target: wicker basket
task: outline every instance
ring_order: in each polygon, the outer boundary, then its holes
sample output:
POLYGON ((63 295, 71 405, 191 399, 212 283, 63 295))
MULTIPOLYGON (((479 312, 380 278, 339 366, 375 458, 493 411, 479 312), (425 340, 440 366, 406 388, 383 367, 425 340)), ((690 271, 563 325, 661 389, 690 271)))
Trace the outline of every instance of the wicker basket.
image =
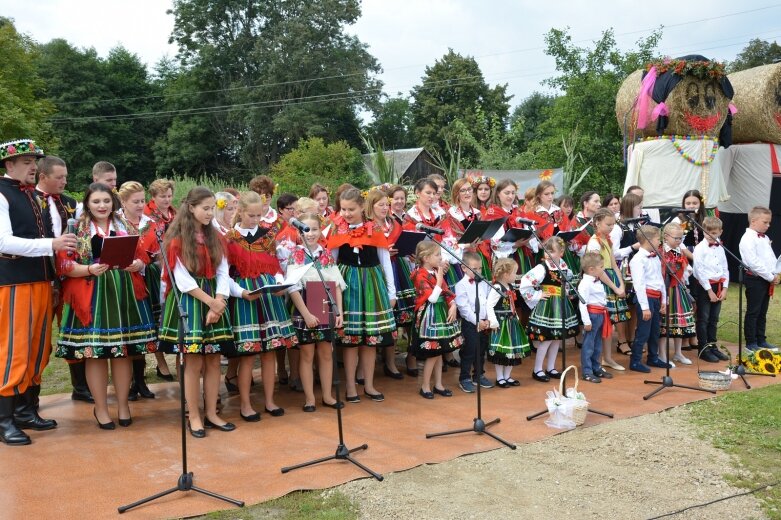
MULTIPOLYGON (((573 400, 573 413, 572 418, 576 425, 577 426, 584 424, 588 411, 588 407, 589 403, 587 401, 573 398, 567 398, 573 400)), ((576 394, 579 381, 577 368, 573 365, 569 365, 564 371, 561 376, 559 383, 559 394, 566 397, 564 386, 567 373, 571 370, 574 372, 575 382, 573 390, 576 394)))
MULTIPOLYGON (((706 349, 702 349, 697 357, 698 380, 700 388, 706 390, 719 391, 728 390, 732 382, 732 378, 730 374, 726 374, 716 371, 704 371, 700 369, 700 356, 706 349)), ((731 358, 730 352, 722 345, 715 346, 731 358)))

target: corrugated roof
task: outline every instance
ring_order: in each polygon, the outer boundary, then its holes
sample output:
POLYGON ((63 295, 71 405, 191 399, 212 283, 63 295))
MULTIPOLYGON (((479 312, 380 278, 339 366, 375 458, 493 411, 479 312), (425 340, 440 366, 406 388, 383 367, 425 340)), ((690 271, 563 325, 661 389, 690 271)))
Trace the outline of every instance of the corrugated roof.
MULTIPOLYGON (((392 161, 394 170, 397 176, 401 177, 405 175, 407 171, 414 162, 426 149, 422 148, 414 148, 391 150, 387 150, 382 152, 388 161, 392 161)), ((365 167, 370 171, 376 174, 374 167, 374 158, 376 153, 362 155, 365 167)))

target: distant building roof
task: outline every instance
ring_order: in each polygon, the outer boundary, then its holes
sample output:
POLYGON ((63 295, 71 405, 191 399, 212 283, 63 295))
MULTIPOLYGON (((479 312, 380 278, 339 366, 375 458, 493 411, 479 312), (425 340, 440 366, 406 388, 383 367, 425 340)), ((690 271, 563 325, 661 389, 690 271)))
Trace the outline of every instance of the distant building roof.
MULTIPOLYGON (((384 151, 383 154, 389 162, 393 164, 394 173, 400 178, 414 179, 417 175, 411 174, 410 169, 417 161, 421 160, 429 164, 433 162, 433 157, 422 147, 420 148, 414 148, 391 150, 384 151)), ((376 175, 374 167, 374 160, 376 153, 364 154, 362 156, 366 169, 376 175)), ((439 170, 432 165, 431 168, 439 170)))

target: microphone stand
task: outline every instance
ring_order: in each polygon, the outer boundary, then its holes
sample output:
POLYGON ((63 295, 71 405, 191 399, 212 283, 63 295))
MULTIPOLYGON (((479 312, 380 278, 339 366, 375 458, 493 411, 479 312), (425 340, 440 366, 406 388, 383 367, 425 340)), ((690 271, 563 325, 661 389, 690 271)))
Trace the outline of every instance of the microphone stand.
MULTIPOLYGON (((472 427, 453 430, 435 433, 426 433, 426 439, 442 436, 445 436, 469 432, 473 432, 479 434, 485 434, 511 449, 515 450, 516 446, 490 431, 487 428, 502 421, 498 417, 486 422, 482 417, 482 405, 481 388, 479 380, 483 373, 483 354, 480 345, 479 336, 480 332, 478 332, 478 343, 476 346, 476 375, 478 380, 476 387, 476 395, 477 417, 474 418, 472 427)), ((455 255, 448 247, 434 239, 431 232, 426 231, 426 236, 435 243, 443 250, 458 261, 461 266, 474 274, 475 286, 475 312, 476 320, 479 324, 480 310, 480 306, 479 283, 486 281, 483 277, 455 255)), ((497 290, 491 283, 485 282, 489 287, 501 295, 501 291, 497 290)))
POLYGON ((720 243, 726 254, 728 254, 737 265, 738 269, 738 283, 739 287, 738 304, 738 345, 737 366, 735 372, 741 379, 747 389, 751 389, 751 385, 748 382, 745 376, 748 375, 775 377, 775 374, 768 374, 755 372, 746 370, 746 363, 743 359, 742 354, 743 332, 743 280, 744 272, 750 271, 748 268, 735 254, 725 247, 722 241, 714 237, 709 233, 689 214, 685 214, 685 218, 707 236, 720 243))
MULTIPOLYGON (((568 279, 563 268, 563 259, 555 260, 550 256, 550 252, 543 246, 543 242, 532 225, 530 227, 533 237, 536 238, 542 249, 545 258, 555 265, 559 273, 562 284, 561 288, 562 290, 560 306, 560 312, 562 321, 560 330, 561 338, 562 368, 561 372, 563 380, 561 383, 561 388, 566 388, 566 376, 564 373, 567 367, 566 360, 566 349, 565 347, 566 335, 565 311, 569 294, 576 295, 580 303, 586 303, 582 296, 572 284, 570 279, 568 279)), ((593 409, 589 407, 586 411, 610 418, 614 417, 613 413, 605 412, 593 409)), ((527 422, 548 413, 548 408, 527 416, 527 422)))
MULTIPOLYGON (((644 400, 649 400, 664 389, 673 387, 705 392, 715 394, 716 391, 691 386, 675 384, 670 374, 670 329, 671 325, 670 321, 672 292, 672 288, 671 281, 674 279, 684 290, 684 295, 691 304, 694 300, 689 290, 683 283, 680 277, 674 272, 669 264, 661 253, 663 246, 657 247, 652 246, 654 252, 660 260, 665 274, 665 289, 667 293, 665 342, 666 360, 665 376, 663 376, 661 381, 653 381, 645 380, 643 384, 657 384, 661 386, 643 397, 644 400)), ((642 226, 638 226, 637 231, 649 245, 651 244, 648 238, 642 230, 642 226)))
MULTIPOLYGON (((384 477, 368 468, 350 456, 357 451, 368 449, 368 444, 363 444, 350 450, 345 446, 343 432, 342 409, 345 405, 340 399, 340 379, 337 375, 333 380, 336 394, 336 403, 338 434, 338 443, 334 455, 327 456, 294 465, 281 468, 282 473, 332 460, 345 460, 358 467, 379 481, 383 481, 384 477)), ((306 243, 301 229, 297 228, 302 241, 306 248, 307 256, 311 259, 320 280, 323 284, 325 289, 329 307, 329 327, 331 331, 331 344, 334 354, 336 351, 336 336, 335 319, 338 314, 338 307, 331 291, 322 274, 322 268, 319 259, 315 259, 312 251, 306 243)), ((333 361, 335 374, 337 373, 336 360, 334 356, 333 361)))
POLYGON ((188 314, 182 303, 181 295, 176 286, 172 269, 164 252, 162 238, 163 232, 161 228, 155 231, 163 264, 170 281, 170 289, 175 299, 179 316, 178 332, 177 336, 179 361, 181 367, 179 380, 180 400, 180 415, 182 466, 182 470, 176 486, 127 505, 117 507, 120 514, 136 507, 163 497, 178 491, 184 492, 193 491, 242 507, 244 506, 244 502, 215 493, 193 485, 194 476, 192 472, 188 472, 188 466, 185 415, 185 372, 184 337, 189 331, 187 320, 188 314))

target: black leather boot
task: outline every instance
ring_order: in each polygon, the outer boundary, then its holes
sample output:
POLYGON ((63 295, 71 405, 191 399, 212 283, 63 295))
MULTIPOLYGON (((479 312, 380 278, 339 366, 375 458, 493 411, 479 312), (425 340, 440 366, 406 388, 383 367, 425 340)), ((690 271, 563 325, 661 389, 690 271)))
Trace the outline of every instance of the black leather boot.
POLYGON ((31 443, 30 437, 17 427, 14 420, 15 396, 11 397, 3 397, 0 397, 0 440, 9 445, 27 445, 31 443))
POLYGON ((133 379, 129 394, 129 399, 134 401, 137 399, 137 395, 147 399, 154 399, 155 395, 148 387, 145 381, 145 369, 146 363, 144 357, 132 360, 133 374, 133 379))
POLYGON ((89 389, 86 379, 85 368, 85 362, 69 364, 69 367, 73 389, 71 397, 73 401, 82 401, 90 403, 94 403, 94 400, 89 389))
POLYGON ((43 419, 38 413, 35 406, 40 390, 40 386, 30 386, 24 393, 16 397, 14 416, 14 420, 18 429, 30 429, 38 431, 50 430, 57 427, 57 421, 49 419, 43 419))

